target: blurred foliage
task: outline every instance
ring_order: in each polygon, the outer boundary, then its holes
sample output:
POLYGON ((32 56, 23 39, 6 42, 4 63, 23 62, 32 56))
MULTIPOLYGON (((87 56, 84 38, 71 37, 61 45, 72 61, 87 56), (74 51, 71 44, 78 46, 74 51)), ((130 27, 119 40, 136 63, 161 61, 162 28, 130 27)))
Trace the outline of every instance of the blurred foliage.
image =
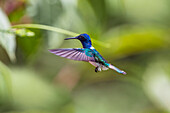
POLYGON ((169 11, 170 2, 167 0, 115 0, 1 0, 0 3, 0 112, 4 113, 170 113, 170 55, 169 51, 170 47, 169 21, 170 17, 169 11), (58 57, 48 52, 48 48, 77 48, 82 46, 78 41, 63 41, 68 35, 37 29, 28 28, 26 29, 11 29, 11 26, 21 25, 22 24, 41 24, 63 29, 77 33, 87 33, 92 37, 94 42, 100 41, 111 44, 110 49, 93 43, 95 48, 110 62, 118 67, 125 70, 128 74, 125 76, 118 74, 111 70, 98 73, 94 73, 94 67, 87 63, 74 61, 58 57))
MULTIPOLYGON (((13 34, 10 34, 4 33, 3 32, 1 33, 0 34, 1 39, 0 37, 0 43, 4 49, 5 49, 9 56, 11 60, 11 61, 15 61, 15 50, 16 46, 15 37, 13 34)), ((6 30, 10 29, 11 25, 10 27, 10 23, 7 17, 3 12, 0 7, 0 29, 5 30, 6 30)))

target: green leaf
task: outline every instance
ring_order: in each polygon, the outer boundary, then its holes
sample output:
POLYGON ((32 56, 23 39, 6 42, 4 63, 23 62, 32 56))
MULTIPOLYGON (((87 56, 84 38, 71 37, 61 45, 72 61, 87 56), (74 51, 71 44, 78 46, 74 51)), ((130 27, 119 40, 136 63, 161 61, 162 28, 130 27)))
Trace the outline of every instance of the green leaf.
POLYGON ((67 91, 59 87, 55 87, 51 84, 50 84, 41 78, 40 75, 33 71, 29 69, 25 68, 13 68, 12 71, 12 77, 11 77, 13 89, 13 101, 17 107, 18 108, 26 110, 40 110, 47 111, 50 109, 52 112, 53 110, 58 113, 57 110, 59 110, 59 108, 64 106, 70 101, 70 97, 67 91))
MULTIPOLYGON (((63 34, 72 36, 76 36, 80 34, 76 33, 70 31, 55 27, 45 25, 37 24, 21 24, 19 25, 11 26, 14 28, 29 28, 42 29, 52 31, 63 34)), ((105 43, 94 39, 91 39, 95 42, 93 43, 107 48, 111 47, 110 46, 110 44, 109 43, 105 43)))
POLYGON ((163 61, 162 59, 160 60, 161 57, 160 56, 157 58, 151 58, 154 59, 149 65, 147 68, 146 72, 144 73, 143 82, 143 87, 146 93, 150 99, 157 107, 166 111, 170 112, 170 106, 169 108, 170 102, 170 75, 168 71, 170 66, 168 60, 169 62, 169 57, 168 59, 164 57, 163 56, 163 61))
MULTIPOLYGON (((16 60, 15 53, 16 45, 15 36, 16 35, 3 32, 0 32, 0 44, 6 51, 9 56, 10 60, 14 62, 16 60)), ((0 7, 0 29, 7 30, 9 30, 11 27, 10 23, 7 16, 5 15, 1 9, 0 7)))
POLYGON ((122 26, 116 29, 113 29, 106 33, 103 37, 107 37, 109 39, 106 41, 112 44, 112 51, 105 51, 103 52, 107 53, 110 57, 112 52, 113 57, 118 58, 132 55, 139 54, 139 53, 153 51, 162 49, 169 48, 170 42, 169 38, 167 38, 168 34, 168 30, 162 28, 158 26, 153 27, 147 26, 122 26), (144 28, 146 29, 143 29, 144 28))
POLYGON ((150 108, 149 102, 143 91, 141 87, 131 83, 118 81, 114 80, 116 81, 109 82, 105 82, 86 86, 77 90, 74 96, 74 100, 76 113, 139 113, 139 111, 142 113, 146 112, 146 110, 150 108), (94 110, 94 106, 95 104, 95 108, 94 110), (140 105, 139 103, 140 101, 140 105))
POLYGON ((0 63, 0 98, 1 96, 0 100, 7 101, 7 99, 11 99, 12 92, 11 91, 11 82, 10 71, 7 66, 5 66, 1 61, 0 63), (4 99, 6 100, 3 100, 4 99))
POLYGON ((17 35, 21 37, 31 37, 35 36, 35 33, 28 29, 22 28, 24 29, 14 29, 13 32, 17 35))

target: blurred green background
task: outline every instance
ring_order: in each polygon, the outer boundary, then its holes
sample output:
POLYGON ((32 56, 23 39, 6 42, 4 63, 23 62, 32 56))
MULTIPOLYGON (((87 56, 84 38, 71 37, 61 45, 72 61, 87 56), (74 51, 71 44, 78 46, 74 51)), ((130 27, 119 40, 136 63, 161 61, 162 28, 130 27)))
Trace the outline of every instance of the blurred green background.
POLYGON ((170 0, 0 0, 0 88, 0 113, 170 113, 170 27, 170 0), (95 73, 93 66, 85 62, 79 62, 66 59, 56 56, 48 52, 48 49, 57 48, 76 48, 81 46, 80 41, 63 41, 64 38, 71 37, 59 33, 36 29, 28 29, 36 34, 33 36, 9 34, 10 26, 18 24, 42 24, 61 28, 78 33, 88 33, 94 39, 112 45, 107 48, 94 44, 93 45, 108 61, 127 72, 127 75, 118 74, 112 70, 95 73))

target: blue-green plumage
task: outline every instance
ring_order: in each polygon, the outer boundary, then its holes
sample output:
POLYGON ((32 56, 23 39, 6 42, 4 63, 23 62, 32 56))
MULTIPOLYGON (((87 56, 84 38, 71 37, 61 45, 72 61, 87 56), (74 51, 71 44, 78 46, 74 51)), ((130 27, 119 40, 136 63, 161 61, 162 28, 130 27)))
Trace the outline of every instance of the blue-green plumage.
POLYGON ((90 63, 96 67, 95 69, 95 73, 96 72, 103 70, 108 70, 106 69, 110 68, 118 72, 118 73, 125 74, 127 73, 110 64, 103 58, 97 50, 93 47, 92 46, 91 40, 89 35, 85 34, 82 34, 76 37, 70 38, 66 38, 65 40, 73 39, 77 39, 80 40, 83 46, 83 48, 75 48, 59 49, 55 49, 49 50, 50 52, 62 57, 68 58, 69 59, 81 61, 85 61, 90 63))

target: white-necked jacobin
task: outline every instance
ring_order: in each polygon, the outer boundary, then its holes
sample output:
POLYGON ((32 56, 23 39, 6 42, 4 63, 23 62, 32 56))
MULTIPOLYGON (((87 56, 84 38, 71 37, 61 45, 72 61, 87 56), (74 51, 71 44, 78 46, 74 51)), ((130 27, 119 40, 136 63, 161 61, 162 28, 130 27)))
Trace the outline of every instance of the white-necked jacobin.
POLYGON ((80 61, 84 61, 88 62, 97 68, 95 68, 95 72, 97 72, 103 70, 107 70, 109 68, 114 70, 119 73, 124 74, 126 74, 126 72, 122 70, 121 70, 107 62, 99 53, 92 45, 90 37, 88 34, 80 34, 79 36, 70 38, 66 38, 65 40, 73 39, 77 39, 82 43, 83 47, 84 48, 70 48, 58 49, 54 49, 48 50, 52 53, 61 57, 63 57, 74 60, 80 61))

